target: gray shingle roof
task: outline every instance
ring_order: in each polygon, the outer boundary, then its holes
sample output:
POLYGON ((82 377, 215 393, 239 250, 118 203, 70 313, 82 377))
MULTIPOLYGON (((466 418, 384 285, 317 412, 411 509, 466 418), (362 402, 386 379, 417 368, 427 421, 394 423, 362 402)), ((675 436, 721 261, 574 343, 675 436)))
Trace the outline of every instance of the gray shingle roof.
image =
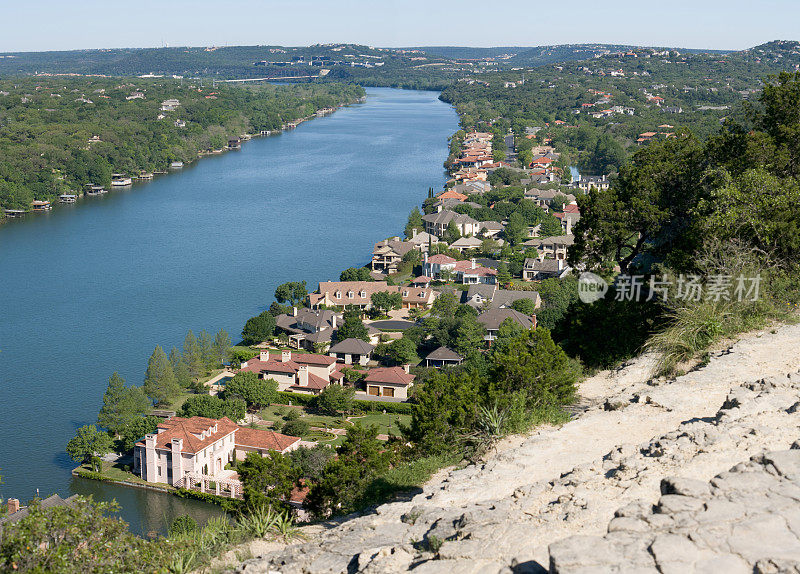
POLYGON ((426 357, 427 360, 448 361, 461 361, 464 359, 459 354, 446 347, 442 346, 435 350, 426 357))
POLYGON ((492 309, 481 314, 477 320, 488 330, 498 330, 503 321, 510 318, 515 321, 525 329, 529 329, 533 327, 533 322, 531 318, 513 309, 506 308, 500 309, 492 309))
POLYGON ((362 355, 366 355, 370 353, 374 350, 374 346, 362 340, 354 338, 348 338, 334 345, 329 349, 329 353, 357 354, 362 355))

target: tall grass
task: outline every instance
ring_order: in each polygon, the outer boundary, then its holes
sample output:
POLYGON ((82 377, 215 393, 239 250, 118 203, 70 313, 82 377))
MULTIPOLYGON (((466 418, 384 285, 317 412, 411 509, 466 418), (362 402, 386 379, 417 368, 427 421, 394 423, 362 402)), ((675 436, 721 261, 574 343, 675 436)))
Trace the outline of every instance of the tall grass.
POLYGON ((679 365, 694 358, 722 339, 734 337, 741 333, 765 327, 771 321, 789 318, 797 308, 798 298, 800 294, 796 265, 789 266, 773 264, 768 256, 762 252, 747 248, 736 242, 713 242, 706 246, 696 262, 701 276, 707 279, 703 286, 708 287, 708 278, 719 276, 730 277, 735 286, 738 277, 760 277, 758 299, 740 299, 733 291, 730 298, 716 298, 702 297, 698 300, 680 299, 672 290, 666 303, 666 326, 647 340, 645 348, 657 353, 655 373, 659 375, 673 374, 679 365))

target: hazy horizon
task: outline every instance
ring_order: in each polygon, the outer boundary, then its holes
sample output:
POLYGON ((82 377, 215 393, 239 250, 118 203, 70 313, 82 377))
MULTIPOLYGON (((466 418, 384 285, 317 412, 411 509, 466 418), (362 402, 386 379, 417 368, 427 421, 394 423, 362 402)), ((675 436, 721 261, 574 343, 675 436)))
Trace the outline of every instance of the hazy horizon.
POLYGON ((765 0, 757 6, 743 0, 675 0, 667 5, 649 5, 643 11, 641 2, 621 0, 609 8, 586 0, 572 1, 568 11, 560 6, 537 6, 518 0, 510 0, 497 10, 474 0, 464 0, 453 7, 417 0, 377 6, 364 0, 343 0, 333 9, 319 0, 231 0, 224 5, 206 0, 176 0, 169 4, 143 0, 134 5, 115 5, 97 0, 87 0, 77 5, 50 0, 16 4, 2 8, 3 20, 0 53, 137 48, 274 45, 298 47, 316 44, 345 43, 394 48, 421 46, 523 47, 565 44, 612 44, 737 51, 778 39, 797 40, 800 4, 792 0, 765 0))

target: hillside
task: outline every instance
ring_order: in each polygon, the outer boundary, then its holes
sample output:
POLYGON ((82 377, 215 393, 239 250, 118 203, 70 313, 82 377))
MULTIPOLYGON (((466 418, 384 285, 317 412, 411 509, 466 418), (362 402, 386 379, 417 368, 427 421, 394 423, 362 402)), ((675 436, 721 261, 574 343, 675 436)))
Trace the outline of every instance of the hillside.
POLYGON ((757 561, 769 573, 768 564, 789 564, 787 557, 800 555, 798 536, 775 513, 797 513, 797 498, 785 497, 800 487, 800 451, 794 449, 800 436, 800 358, 795 351, 800 343, 800 325, 791 325, 749 335, 712 355, 708 364, 674 380, 650 380, 648 357, 589 379, 580 387, 584 412, 562 427, 541 429, 527 436, 506 439, 485 462, 442 473, 408 499, 376 507, 376 511, 325 529, 311 528, 308 542, 273 551, 239 566, 237 573, 272 572, 395 572, 414 568, 414 572, 544 572, 551 563, 551 572, 619 571, 634 562, 646 573, 705 567, 712 571, 752 571, 757 561), (747 533, 763 528, 767 520, 771 542, 748 543, 747 533), (686 525, 705 524, 698 536, 688 536, 686 525), (747 507, 730 502, 746 496, 747 507))

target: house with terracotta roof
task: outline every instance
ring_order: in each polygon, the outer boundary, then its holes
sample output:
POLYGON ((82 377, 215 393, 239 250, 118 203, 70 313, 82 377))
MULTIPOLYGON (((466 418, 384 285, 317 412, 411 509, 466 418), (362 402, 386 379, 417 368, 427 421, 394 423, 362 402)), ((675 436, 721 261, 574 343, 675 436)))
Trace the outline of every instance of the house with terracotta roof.
POLYGON ((451 272, 455 269, 456 261, 455 259, 444 254, 438 254, 431 256, 425 256, 423 260, 423 274, 434 279, 440 279, 443 271, 451 272))
POLYGON ((408 390, 412 385, 416 375, 409 374, 409 364, 402 367, 374 368, 370 370, 363 381, 364 389, 356 392, 359 393, 364 393, 369 396, 378 397, 398 398, 404 400, 408 398, 408 390))
POLYGON ((337 366, 335 358, 325 355, 298 353, 291 351, 283 351, 279 354, 271 354, 267 351, 261 351, 258 358, 254 358, 242 363, 240 372, 255 372, 260 379, 268 379, 275 380, 278 384, 278 390, 312 394, 318 394, 326 387, 331 384, 340 384, 343 376, 337 366))
POLYGON ((296 449, 301 439, 267 430, 245 429, 226 417, 221 419, 173 417, 160 423, 155 432, 147 435, 134 446, 134 472, 147 482, 168 484, 177 487, 191 488, 194 482, 202 482, 204 486, 213 481, 217 492, 234 497, 241 495, 241 486, 234 471, 226 470, 225 466, 236 458, 244 458, 248 452, 256 452, 263 455, 271 450, 283 453, 296 449))
POLYGON ((456 199, 462 202, 466 200, 468 196, 452 189, 450 189, 436 196, 439 199, 456 199))

